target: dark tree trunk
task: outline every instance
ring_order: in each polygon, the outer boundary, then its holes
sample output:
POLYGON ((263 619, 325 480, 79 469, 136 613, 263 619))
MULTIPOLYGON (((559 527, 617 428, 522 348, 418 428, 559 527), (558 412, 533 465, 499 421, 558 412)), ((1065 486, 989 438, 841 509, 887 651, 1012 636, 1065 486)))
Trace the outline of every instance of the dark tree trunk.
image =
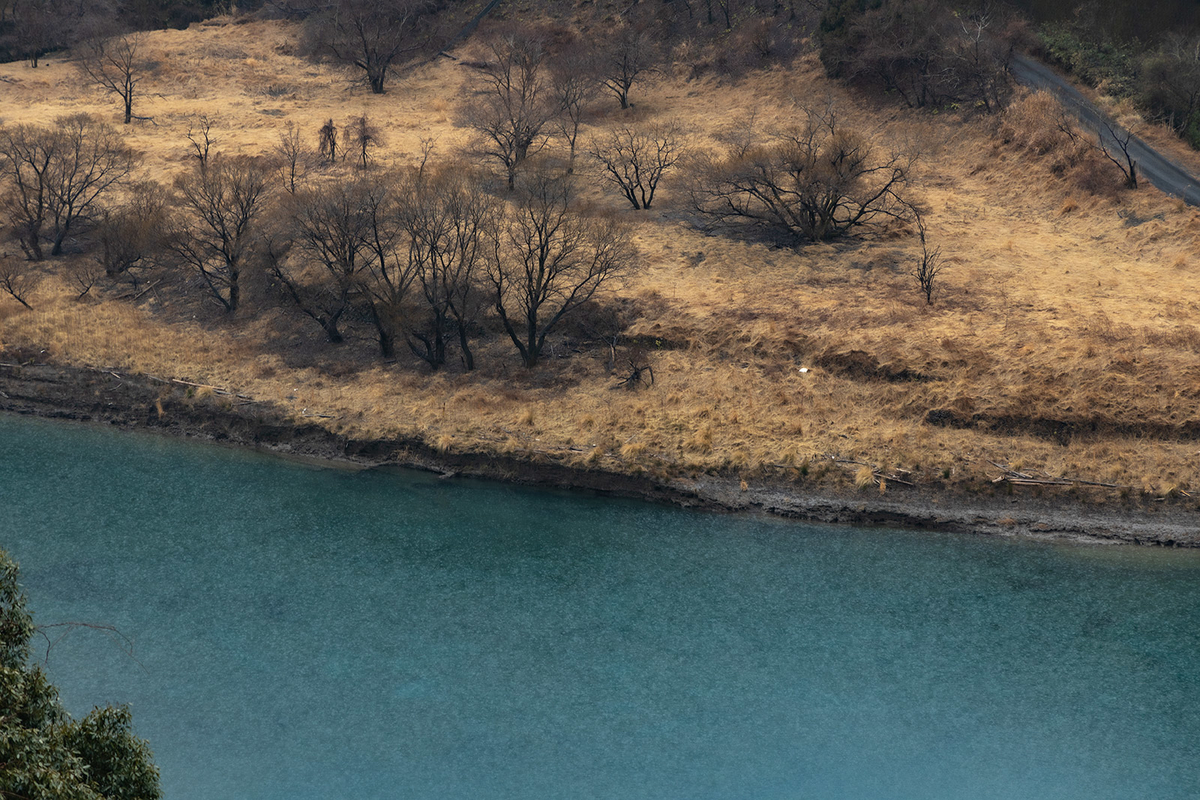
POLYGON ((328 342, 332 344, 340 344, 344 342, 344 338, 339 329, 337 319, 331 320, 320 320, 322 327, 325 331, 328 342))
POLYGON ((386 359, 394 358, 395 352, 394 336, 385 323, 376 302, 369 302, 372 323, 376 330, 381 356, 386 359))
MULTIPOLYGON (((504 309, 502 304, 498 300, 495 307, 506 333, 507 333, 519 352, 526 367, 531 367, 536 365, 537 361, 537 354, 529 350, 526 345, 517 334, 516 330, 504 309)), ((536 345, 536 338, 531 336, 531 342, 536 345)))
POLYGON ((58 230, 55 235, 51 251, 51 256, 58 256, 62 254, 65 240, 69 230, 69 222, 58 230))
POLYGON ((460 323, 458 327, 460 346, 462 351, 465 369, 471 372, 475 367, 473 354, 470 348, 466 327, 460 323))
POLYGON ((240 302, 240 287, 239 283, 240 269, 231 267, 229 271, 229 299, 227 305, 228 312, 232 313, 236 311, 240 302))
POLYGON ((395 354, 394 338, 391 333, 381 327, 377 327, 377 337, 381 355, 383 358, 388 359, 394 358, 395 354))
POLYGON ((439 330, 431 337, 416 333, 411 334, 422 346, 418 347, 410 338, 408 344, 412 353, 427 363, 435 370, 439 369, 445 362, 445 341, 439 330))
POLYGON ((19 243, 22 250, 31 261, 42 261, 44 257, 40 239, 40 230, 41 226, 40 223, 35 225, 24 226, 24 230, 18 234, 19 243))
POLYGON ((368 69, 368 79, 370 87, 373 93, 378 94, 383 94, 386 75, 386 67, 380 68, 368 69))
POLYGON ((538 336, 537 313, 530 313, 527 317, 527 344, 522 353, 525 365, 528 369, 536 366, 539 360, 541 347, 538 336))

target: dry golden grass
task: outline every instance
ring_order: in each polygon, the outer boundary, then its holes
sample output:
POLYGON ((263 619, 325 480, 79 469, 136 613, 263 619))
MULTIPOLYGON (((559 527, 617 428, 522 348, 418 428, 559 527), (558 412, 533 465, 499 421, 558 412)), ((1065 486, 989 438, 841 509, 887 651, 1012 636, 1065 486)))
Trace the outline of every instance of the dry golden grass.
MULTIPOLYGON (((1027 473, 1107 481, 1162 495, 1200 487, 1194 425, 1200 422, 1200 320, 1200 213, 1147 190, 1095 197, 1045 155, 1056 146, 1030 137, 1002 145, 993 123, 927 117, 861 101, 825 79, 811 56, 791 70, 755 74, 738 85, 667 78, 637 93, 638 115, 678 119, 695 131, 696 147, 716 138, 727 121, 751 116, 766 128, 798 118, 802 98, 835 98, 845 117, 891 141, 914 140, 927 155, 920 178, 931 239, 947 264, 934 305, 926 307, 909 272, 916 255, 911 232, 896 227, 865 239, 791 249, 702 233, 685 221, 676 186, 664 181, 658 212, 625 212, 619 199, 592 188, 594 202, 634 221, 643 265, 617 289, 634 310, 628 335, 641 343, 657 377, 651 388, 614 389, 625 366, 623 348, 614 369, 607 346, 553 359, 530 375, 499 335, 480 343, 480 371, 430 374, 411 360, 381 364, 364 344, 333 348, 288 310, 258 303, 230 321, 202 302, 155 291, 137 301, 76 301, 67 280, 50 264, 28 310, 0 300, 0 344, 43 351, 52 359, 228 386, 352 436, 417 436, 440 451, 509 453, 594 468, 681 475, 710 471, 871 488, 874 474, 908 470, 912 481, 974 485, 996 474, 995 461, 1027 473), (943 427, 925 421, 931 410, 999 426, 943 427)), ((186 133, 201 112, 212 117, 219 151, 268 152, 289 122, 311 140, 323 121, 367 114, 385 127, 385 162, 414 162, 423 139, 437 138, 437 154, 449 155, 467 139, 452 123, 469 70, 445 58, 395 77, 387 96, 373 96, 344 73, 294 58, 295 30, 283 23, 259 22, 153 33, 148 39, 163 65, 148 83, 137 112, 155 118, 125 132, 144 157, 144 173, 164 181, 188 163, 186 133)), ((19 64, 0 65, 8 96, 3 123, 40 122, 83 110, 116 121, 116 103, 79 85, 69 65, 53 60, 35 72, 19 64)), ((1006 123, 1014 130, 1048 112, 1025 100, 1006 123)))

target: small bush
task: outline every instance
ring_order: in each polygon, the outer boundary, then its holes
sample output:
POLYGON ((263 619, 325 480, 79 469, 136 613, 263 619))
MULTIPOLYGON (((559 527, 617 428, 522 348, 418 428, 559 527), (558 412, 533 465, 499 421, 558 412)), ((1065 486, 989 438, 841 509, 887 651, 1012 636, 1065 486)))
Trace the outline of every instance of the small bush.
POLYGON ((997 137, 1005 144, 1010 145, 1030 158, 1044 162, 1051 173, 1067 180, 1077 189, 1090 195, 1113 196, 1120 187, 1102 153, 1095 145, 1093 135, 1083 131, 1055 97, 1047 92, 1036 91, 1017 98, 1000 117, 997 126, 997 137))
POLYGON ((1065 110, 1059 101, 1048 92, 1036 91, 1018 98, 1006 110, 999 120, 998 133, 1002 141, 1035 156, 1041 156, 1062 151, 1069 148, 1072 143, 1071 137, 1061 129, 1060 124, 1065 119, 1065 110))

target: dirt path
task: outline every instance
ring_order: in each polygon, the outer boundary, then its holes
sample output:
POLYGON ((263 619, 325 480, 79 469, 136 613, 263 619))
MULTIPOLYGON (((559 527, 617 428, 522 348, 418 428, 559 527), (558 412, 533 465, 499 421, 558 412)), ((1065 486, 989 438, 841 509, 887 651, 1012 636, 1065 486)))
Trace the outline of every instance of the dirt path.
MULTIPOLYGON (((1050 91, 1091 130, 1101 137, 1112 148, 1117 147, 1111 131, 1124 131, 1110 119, 1065 79, 1044 64, 1020 54, 1015 54, 1011 66, 1012 74, 1021 85, 1050 91)), ((1155 150, 1136 135, 1130 139, 1130 153, 1136 162, 1140 176, 1168 195, 1182 198, 1189 205, 1200 206, 1200 180, 1155 150)), ((1119 148, 1112 151, 1119 154, 1119 148)))

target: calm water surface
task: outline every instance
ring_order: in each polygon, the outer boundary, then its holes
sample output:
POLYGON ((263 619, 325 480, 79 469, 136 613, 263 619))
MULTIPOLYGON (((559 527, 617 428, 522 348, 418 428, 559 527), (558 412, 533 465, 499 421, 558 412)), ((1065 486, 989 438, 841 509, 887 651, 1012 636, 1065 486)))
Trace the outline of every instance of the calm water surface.
POLYGON ((112 624, 136 640, 135 661, 101 633, 76 632, 51 651, 49 669, 73 714, 105 702, 131 703, 138 732, 152 741, 168 798, 1194 798, 1200 796, 1200 557, 1179 551, 1055 546, 933 534, 817 527, 401 473, 322 469, 211 446, 0 416, 0 544, 19 560, 37 622, 76 620, 112 624))

